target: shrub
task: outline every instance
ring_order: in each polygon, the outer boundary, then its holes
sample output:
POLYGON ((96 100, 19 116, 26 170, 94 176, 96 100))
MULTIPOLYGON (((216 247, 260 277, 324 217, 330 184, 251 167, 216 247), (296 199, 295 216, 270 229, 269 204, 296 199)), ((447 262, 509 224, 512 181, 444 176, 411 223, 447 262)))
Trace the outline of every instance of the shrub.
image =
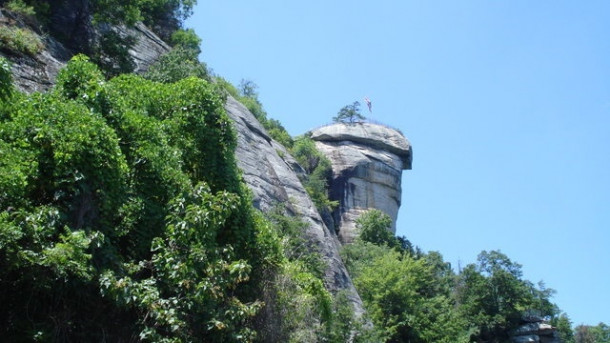
POLYGON ((0 49, 5 49, 17 54, 33 56, 41 52, 44 46, 39 37, 32 31, 26 28, 22 28, 0 24, 0 49))
POLYGON ((291 151, 294 157, 309 175, 300 180, 320 213, 332 211, 338 205, 338 201, 331 201, 328 197, 328 183, 332 176, 332 169, 330 161, 322 153, 318 151, 313 140, 304 136, 295 140, 294 145, 291 151))
POLYGON ((199 38, 193 29, 178 29, 172 34, 171 38, 171 42, 172 46, 181 48, 191 53, 190 59, 196 60, 201 51, 200 44, 201 46, 201 38, 199 38))
POLYGON ((385 213, 376 209, 371 209, 360 216, 356 221, 356 227, 358 231, 358 239, 378 245, 385 245, 391 247, 397 246, 398 244, 397 239, 391 231, 392 219, 385 213))
POLYGON ((192 56, 192 51, 178 46, 168 53, 160 57, 159 60, 154 63, 143 76, 148 79, 156 82, 171 83, 190 77, 195 77, 204 79, 208 79, 208 74, 207 69, 204 63, 200 62, 192 56))
POLYGON ((0 301, 7 310, 0 312, 0 320, 6 324, 0 330, 0 335, 7 340, 118 341, 139 340, 180 342, 193 340, 215 342, 250 341, 254 338, 250 321, 262 304, 256 300, 260 290, 251 278, 272 262, 263 256, 274 248, 271 239, 260 252, 256 235, 263 232, 252 213, 250 195, 240 180, 233 153, 236 139, 215 87, 204 80, 189 78, 173 84, 160 84, 130 74, 106 81, 99 70, 83 56, 76 56, 59 75, 57 87, 45 94, 12 96, 0 119, 0 278, 0 301))
POLYGON ((4 102, 10 97, 13 92, 12 78, 11 67, 8 61, 4 58, 0 56, 0 101, 4 102))
POLYGON ((13 12, 26 16, 30 16, 31 17, 35 16, 36 13, 33 6, 29 6, 22 0, 11 0, 7 3, 5 4, 6 8, 13 12))

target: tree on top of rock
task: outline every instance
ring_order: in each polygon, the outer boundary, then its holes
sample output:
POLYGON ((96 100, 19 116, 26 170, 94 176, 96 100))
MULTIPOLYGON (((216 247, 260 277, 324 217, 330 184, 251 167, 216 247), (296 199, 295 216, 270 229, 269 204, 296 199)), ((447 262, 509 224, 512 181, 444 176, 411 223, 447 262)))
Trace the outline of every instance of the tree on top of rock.
POLYGON ((360 104, 357 100, 353 104, 344 106, 333 119, 334 122, 353 123, 366 119, 360 112, 359 108, 360 104))

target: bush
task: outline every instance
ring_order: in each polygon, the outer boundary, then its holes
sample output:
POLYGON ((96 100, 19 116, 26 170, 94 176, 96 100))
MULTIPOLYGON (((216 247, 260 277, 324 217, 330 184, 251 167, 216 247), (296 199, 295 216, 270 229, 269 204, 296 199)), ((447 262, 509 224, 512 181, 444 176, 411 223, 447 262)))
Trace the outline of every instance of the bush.
POLYGON ((258 245, 258 234, 264 232, 253 215, 250 195, 240 178, 233 155, 236 139, 215 87, 204 80, 191 78, 167 85, 128 75, 106 81, 99 70, 83 56, 76 56, 59 75, 57 87, 45 94, 11 96, 11 102, 4 101, 0 126, 0 301, 7 310, 0 313, 4 325, 0 330, 0 336, 8 340, 117 341, 139 340, 180 342, 193 340, 215 342, 252 341, 251 320, 260 307, 258 281, 253 280, 273 259, 265 260, 266 253, 273 250, 273 243, 258 245))
POLYGON ((392 221, 390 217, 385 213, 376 209, 371 209, 360 216, 356 221, 356 228, 358 232, 358 239, 360 240, 378 245, 385 245, 390 247, 394 247, 398 245, 397 239, 391 231, 392 221))
POLYGON ((39 37, 32 31, 26 28, 22 28, 0 24, 0 48, 17 54, 33 56, 41 52, 44 46, 39 37))
POLYGON ((197 60, 198 56, 201 52, 201 47, 200 49, 201 42, 201 38, 199 38, 193 29, 178 29, 172 34, 171 38, 171 42, 172 46, 176 48, 178 47, 183 49, 191 53, 190 59, 197 60))
POLYGON ((28 6, 23 0, 11 0, 4 6, 11 11, 22 15, 31 17, 35 16, 36 12, 32 6, 28 6))
POLYGON ((0 56, 0 101, 4 102, 9 99, 13 92, 12 78, 11 67, 8 61, 4 58, 0 56))
POLYGON ((154 63, 143 76, 148 79, 156 82, 171 83, 190 77, 195 77, 205 79, 209 77, 205 64, 193 58, 192 51, 178 46, 168 53, 160 57, 159 60, 154 63))
POLYGON ((304 136, 295 140, 291 153, 309 175, 300 180, 320 213, 329 212, 333 210, 338 205, 338 201, 331 201, 328 197, 328 184, 332 176, 332 169, 330 161, 315 147, 315 142, 309 138, 304 136))

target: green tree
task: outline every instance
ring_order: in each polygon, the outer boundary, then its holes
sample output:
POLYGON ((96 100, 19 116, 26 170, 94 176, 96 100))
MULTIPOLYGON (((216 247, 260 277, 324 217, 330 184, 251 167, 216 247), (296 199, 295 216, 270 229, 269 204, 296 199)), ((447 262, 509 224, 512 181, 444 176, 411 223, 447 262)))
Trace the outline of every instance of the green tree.
MULTIPOLYGON (((188 78, 169 84, 153 82, 134 75, 122 75, 107 82, 97 67, 79 54, 58 75, 56 87, 44 94, 24 95, 14 91, 1 101, 0 131, 0 302, 6 310, 0 312, 0 336, 9 341, 129 341, 137 338, 144 341, 175 342, 198 341, 217 342, 250 341, 254 339, 252 320, 262 304, 258 299, 262 289, 262 271, 279 260, 276 242, 253 213, 250 194, 241 180, 234 156, 236 137, 216 87, 205 80, 188 78)), ((313 276, 312 286, 324 291, 322 282, 313 276)))
POLYGON ((204 79, 208 78, 208 72, 205 64, 192 57, 194 53, 190 50, 179 46, 161 57, 153 64, 149 68, 143 76, 145 78, 153 81, 165 83, 173 83, 189 77, 194 77, 204 79))
POLYGON ((600 323, 595 326, 585 325, 581 325, 577 326, 574 330, 574 341, 577 343, 606 343, 610 342, 610 326, 604 323, 600 323))
POLYGON ((459 276, 457 291, 457 300, 460 305, 460 309, 472 327, 476 327, 478 332, 473 337, 474 339, 495 342, 503 342, 508 340, 511 331, 519 325, 522 315, 527 312, 534 313, 538 315, 552 317, 557 309, 549 301, 552 290, 536 287, 530 282, 522 279, 521 265, 512 261, 505 255, 498 251, 483 251, 478 257, 478 265, 471 264, 464 268, 459 276))
POLYGON ((201 44, 202 40, 197 35, 193 29, 189 28, 190 29, 179 29, 174 32, 171 37, 171 42, 172 46, 176 47, 178 46, 193 52, 193 57, 197 59, 197 57, 201 51, 201 44))
MULTIPOLYGON (((437 281, 434 268, 424 259, 417 259, 388 248, 386 252, 370 261, 360 261, 361 265, 353 280, 356 287, 375 326, 383 332, 383 342, 466 342, 468 338, 464 333, 463 328, 448 294, 435 292, 437 281)), ((366 249, 367 244, 359 246, 366 249)))
POLYGON ((257 99, 258 97, 258 86, 256 83, 251 80, 242 79, 239 86, 239 90, 242 96, 257 99))
POLYGON ((334 122, 342 122, 353 123, 362 120, 366 119, 360 112, 359 108, 360 104, 357 100, 353 104, 344 106, 333 119, 334 122))
POLYGON ((553 318, 551 322, 552 326, 556 327, 559 334, 560 339, 562 343, 575 343, 574 335, 572 327, 572 323, 567 314, 563 312, 561 315, 553 318))
POLYGON ((398 242, 391 230, 392 222, 391 218, 385 213, 376 209, 371 209, 361 215, 356 221, 356 227, 358 234, 358 239, 378 245, 386 245, 390 247, 394 247, 398 245, 398 242))

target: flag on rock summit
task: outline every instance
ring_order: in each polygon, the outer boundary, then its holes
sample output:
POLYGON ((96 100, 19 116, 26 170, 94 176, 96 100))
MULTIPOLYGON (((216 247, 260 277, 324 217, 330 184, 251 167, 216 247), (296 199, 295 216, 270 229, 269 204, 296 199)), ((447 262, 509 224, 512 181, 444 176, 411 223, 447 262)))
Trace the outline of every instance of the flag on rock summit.
POLYGON ((370 113, 372 113, 372 104, 371 100, 367 97, 365 97, 364 100, 367 105, 368 108, 370 113))

